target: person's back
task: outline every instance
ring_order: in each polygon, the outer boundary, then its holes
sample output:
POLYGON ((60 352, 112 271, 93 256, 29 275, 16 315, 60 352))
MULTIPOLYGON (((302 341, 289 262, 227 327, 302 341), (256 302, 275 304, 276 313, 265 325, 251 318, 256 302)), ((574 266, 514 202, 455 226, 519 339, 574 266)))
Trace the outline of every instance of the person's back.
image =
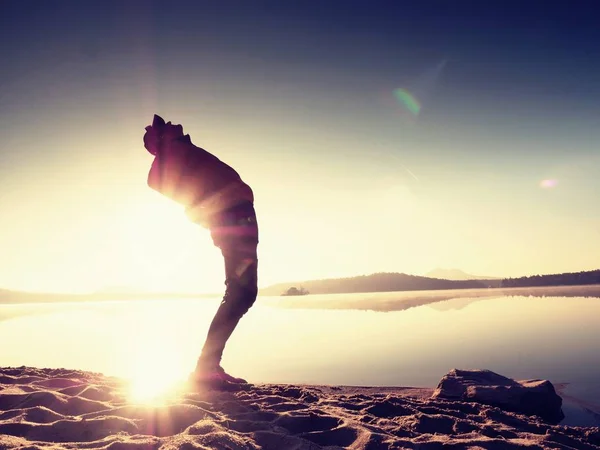
POLYGON ((209 381, 245 381, 228 376, 220 366, 223 351, 226 343, 240 319, 252 306, 257 296, 257 260, 258 229, 254 207, 254 197, 252 191, 235 170, 205 150, 192 144, 189 135, 184 135, 181 125, 174 125, 155 115, 151 126, 146 127, 144 142, 146 149, 155 156, 148 177, 148 185, 162 194, 185 206, 187 215, 192 221, 210 229, 213 242, 221 251, 224 258, 226 292, 209 329, 207 338, 198 362, 194 377, 198 382, 209 381))
POLYGON ((155 116, 152 126, 147 127, 143 142, 150 153, 156 156, 148 176, 148 183, 150 187, 184 205, 189 218, 204 225, 212 215, 237 205, 242 202, 254 202, 253 192, 234 169, 204 149, 193 144, 189 135, 184 135, 181 125, 165 124, 160 116, 155 116))

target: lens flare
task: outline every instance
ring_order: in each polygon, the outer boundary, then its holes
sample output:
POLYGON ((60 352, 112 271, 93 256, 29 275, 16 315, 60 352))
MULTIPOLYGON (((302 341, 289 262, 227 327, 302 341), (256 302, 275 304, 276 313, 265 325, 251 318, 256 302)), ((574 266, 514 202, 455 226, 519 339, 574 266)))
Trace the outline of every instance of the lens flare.
POLYGON ((412 114, 415 116, 418 116, 421 109, 421 105, 419 101, 409 92, 405 89, 399 88, 392 91, 395 97, 402 105, 405 108, 412 114))
POLYGON ((547 189, 555 187, 558 183, 558 180, 552 179, 545 179, 540 182, 540 187, 547 189))

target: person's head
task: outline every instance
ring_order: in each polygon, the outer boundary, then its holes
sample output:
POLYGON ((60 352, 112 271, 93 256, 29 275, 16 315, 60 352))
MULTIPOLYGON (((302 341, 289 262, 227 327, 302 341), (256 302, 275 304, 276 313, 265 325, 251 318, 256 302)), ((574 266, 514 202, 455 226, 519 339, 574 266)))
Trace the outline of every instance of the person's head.
POLYGON ((145 127, 146 132, 144 136, 144 145, 149 152, 154 155, 158 152, 162 145, 176 139, 183 137, 183 129, 181 125, 173 125, 170 121, 166 123, 160 116, 154 114, 152 125, 145 127))

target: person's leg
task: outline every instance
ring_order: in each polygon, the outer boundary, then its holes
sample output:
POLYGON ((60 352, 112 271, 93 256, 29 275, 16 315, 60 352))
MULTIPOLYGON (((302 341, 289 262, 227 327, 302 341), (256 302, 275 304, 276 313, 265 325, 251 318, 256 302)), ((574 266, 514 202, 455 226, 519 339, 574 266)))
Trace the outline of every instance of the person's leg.
POLYGON ((215 245, 221 248, 225 263, 226 291, 223 299, 210 326, 204 346, 196 369, 197 373, 209 373, 214 370, 220 369, 220 363, 225 346, 241 318, 255 302, 257 295, 257 272, 258 260, 257 256, 258 230, 254 209, 251 204, 246 204, 225 212, 219 222, 212 230, 212 235, 215 245))
POLYGON ((239 253, 224 254, 226 275, 226 291, 223 299, 210 325, 207 336, 198 364, 199 368, 210 366, 219 366, 225 346, 241 318, 255 302, 257 295, 257 258, 239 253))

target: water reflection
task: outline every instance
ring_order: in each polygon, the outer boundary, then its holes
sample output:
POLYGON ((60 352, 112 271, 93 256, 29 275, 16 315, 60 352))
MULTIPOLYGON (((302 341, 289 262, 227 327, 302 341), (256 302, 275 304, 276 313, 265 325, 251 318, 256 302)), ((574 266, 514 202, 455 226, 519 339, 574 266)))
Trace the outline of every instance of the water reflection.
MULTIPOLYGON (((383 312, 400 311, 419 306, 430 305, 438 310, 461 309, 476 301, 504 297, 524 296, 529 297, 569 297, 600 298, 600 285, 589 285, 585 286, 571 286, 477 289, 413 291, 373 293, 339 294, 315 295, 292 297, 265 296, 259 298, 259 304, 281 308, 300 309, 346 309, 379 311, 383 312)), ((182 296, 149 300, 138 295, 133 298, 116 298, 112 295, 106 297, 95 295, 60 296, 55 294, 46 298, 43 294, 27 295, 21 297, 17 294, 6 298, 0 296, 0 321, 24 315, 43 314, 75 307, 80 310, 88 307, 98 312, 98 303, 115 304, 123 301, 140 302, 153 302, 168 301, 170 305, 188 302, 192 300, 212 302, 217 300, 219 296, 196 298, 182 296)))
POLYGON ((508 288, 417 291, 371 293, 313 295, 294 297, 265 297, 262 302, 274 306, 287 308, 316 309, 347 309, 368 310, 385 312, 398 311, 420 306, 435 304, 437 309, 441 310, 465 307, 472 303, 480 300, 507 297, 523 296, 544 298, 549 297, 571 297, 600 298, 600 285, 581 286, 530 287, 520 288, 508 288))

